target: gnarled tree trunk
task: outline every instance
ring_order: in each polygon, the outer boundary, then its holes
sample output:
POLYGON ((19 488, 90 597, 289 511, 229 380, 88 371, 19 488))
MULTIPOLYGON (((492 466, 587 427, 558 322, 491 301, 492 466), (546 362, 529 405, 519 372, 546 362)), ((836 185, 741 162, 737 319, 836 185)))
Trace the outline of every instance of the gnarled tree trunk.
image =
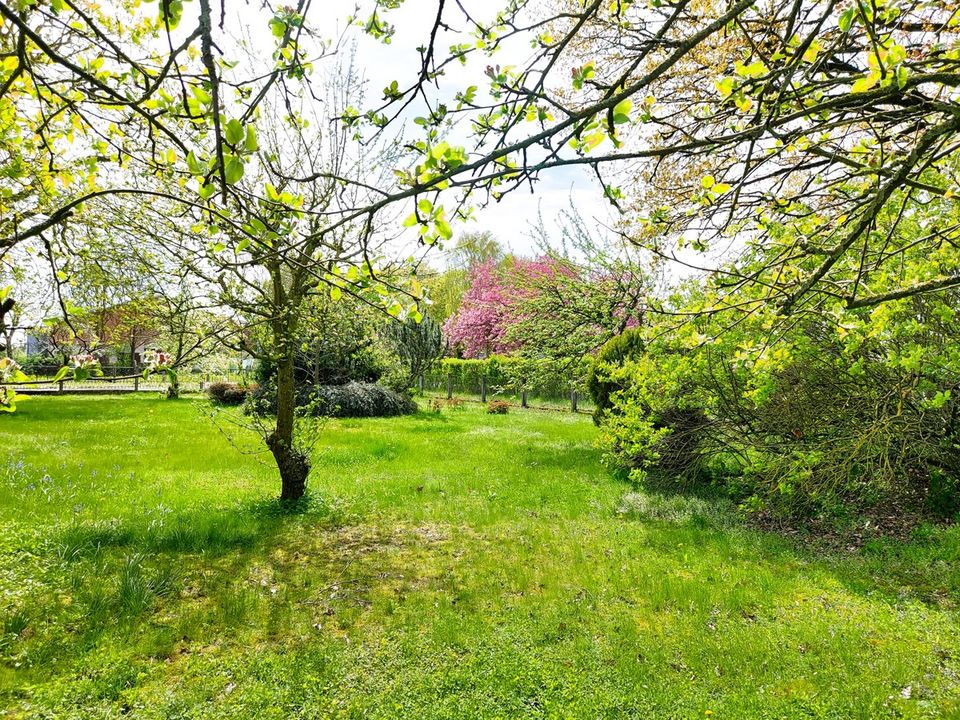
POLYGON ((267 444, 276 461, 281 477, 281 501, 296 501, 303 497, 310 466, 308 457, 293 446, 294 430, 295 402, 294 355, 291 343, 285 342, 277 367, 277 412, 275 429, 266 439, 267 444))

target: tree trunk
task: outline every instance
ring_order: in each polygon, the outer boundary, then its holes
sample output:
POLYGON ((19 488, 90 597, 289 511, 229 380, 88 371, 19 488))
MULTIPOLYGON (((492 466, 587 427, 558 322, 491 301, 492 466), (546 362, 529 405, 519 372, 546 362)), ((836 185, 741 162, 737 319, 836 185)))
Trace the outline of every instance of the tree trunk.
POLYGON ((277 371, 277 413, 275 430, 267 439, 267 444, 277 463, 281 478, 281 501, 296 501, 303 497, 310 467, 308 458, 293 446, 295 401, 294 357, 292 350, 286 350, 278 362, 277 371))

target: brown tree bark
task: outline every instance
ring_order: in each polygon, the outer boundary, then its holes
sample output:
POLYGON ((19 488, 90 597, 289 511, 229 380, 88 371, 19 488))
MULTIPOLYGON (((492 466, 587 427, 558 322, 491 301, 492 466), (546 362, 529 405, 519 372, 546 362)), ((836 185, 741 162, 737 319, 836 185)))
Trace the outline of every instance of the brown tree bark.
POLYGON ((281 477, 281 501, 296 501, 303 497, 310 467, 308 458, 293 446, 295 401, 294 366, 294 357, 292 352, 285 352, 283 357, 279 360, 277 370, 277 412, 275 429, 267 438, 267 443, 276 461, 281 477))
MULTIPOLYGON (((288 311, 273 321, 273 335, 278 357, 276 374, 277 396, 276 425, 273 432, 266 438, 266 442, 277 464, 281 479, 281 501, 297 501, 303 497, 310 468, 309 457, 294 447, 295 408, 296 404, 295 367, 296 307, 285 307, 286 303, 280 302, 284 297, 282 278, 278 272, 274 277, 274 289, 278 308, 284 308, 288 311)), ((297 302, 300 298, 287 296, 287 300, 297 302)))

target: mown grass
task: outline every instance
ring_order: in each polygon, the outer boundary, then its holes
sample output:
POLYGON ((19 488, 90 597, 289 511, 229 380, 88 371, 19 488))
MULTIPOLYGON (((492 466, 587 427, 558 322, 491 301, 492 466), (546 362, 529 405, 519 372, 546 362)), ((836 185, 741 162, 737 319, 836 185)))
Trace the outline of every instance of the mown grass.
POLYGON ((268 718, 848 718, 960 716, 960 532, 925 527, 911 543, 875 542, 858 551, 826 556, 793 541, 742 528, 728 506, 699 499, 644 495, 612 478, 601 466, 589 417, 531 411, 492 417, 473 407, 400 419, 329 422, 315 444, 311 499, 293 514, 276 511, 277 479, 252 434, 233 424, 232 410, 211 422, 204 402, 140 397, 34 398, 0 423, 0 705, 7 717, 268 718))

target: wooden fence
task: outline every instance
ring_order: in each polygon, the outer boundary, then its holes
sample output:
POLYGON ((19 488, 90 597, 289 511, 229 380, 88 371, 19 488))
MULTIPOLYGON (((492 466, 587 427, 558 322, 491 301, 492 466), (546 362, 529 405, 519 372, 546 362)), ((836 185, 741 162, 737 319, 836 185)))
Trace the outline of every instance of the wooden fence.
MULTIPOLYGON (((587 413, 592 413, 594 409, 590 395, 572 383, 568 389, 555 386, 547 388, 530 387, 518 390, 508 386, 489 382, 485 374, 473 381, 458 381, 452 373, 433 373, 418 377, 417 388, 422 396, 486 403, 492 400, 501 400, 522 408, 587 413)), ((169 384, 163 374, 151 375, 145 379, 131 368, 110 368, 111 374, 90 377, 82 381, 67 379, 54 382, 55 370, 44 377, 33 376, 30 380, 5 384, 22 394, 122 394, 134 392, 164 392, 169 384)), ((232 382, 245 383, 250 381, 246 374, 208 373, 181 373, 178 377, 181 393, 202 392, 211 384, 217 382, 232 382)))
POLYGON ((434 372, 419 378, 418 388, 422 394, 449 399, 457 398, 465 400, 485 403, 491 400, 501 400, 520 407, 549 410, 567 410, 571 412, 593 413, 594 407, 591 398, 584 388, 578 386, 571 381, 568 388, 532 386, 524 389, 517 389, 508 385, 491 383, 485 374, 472 381, 458 380, 453 373, 434 372))
MULTIPOLYGON (((121 394, 135 392, 164 392, 170 384, 164 374, 153 374, 144 379, 141 373, 134 372, 134 368, 112 367, 105 368, 104 376, 92 376, 78 382, 69 378, 53 381, 58 368, 37 368, 36 374, 29 376, 29 380, 3 384, 22 394, 121 394)), ((242 374, 212 373, 191 373, 179 372, 178 381, 181 392, 202 392, 211 384, 217 382, 249 382, 248 378, 242 374)))

